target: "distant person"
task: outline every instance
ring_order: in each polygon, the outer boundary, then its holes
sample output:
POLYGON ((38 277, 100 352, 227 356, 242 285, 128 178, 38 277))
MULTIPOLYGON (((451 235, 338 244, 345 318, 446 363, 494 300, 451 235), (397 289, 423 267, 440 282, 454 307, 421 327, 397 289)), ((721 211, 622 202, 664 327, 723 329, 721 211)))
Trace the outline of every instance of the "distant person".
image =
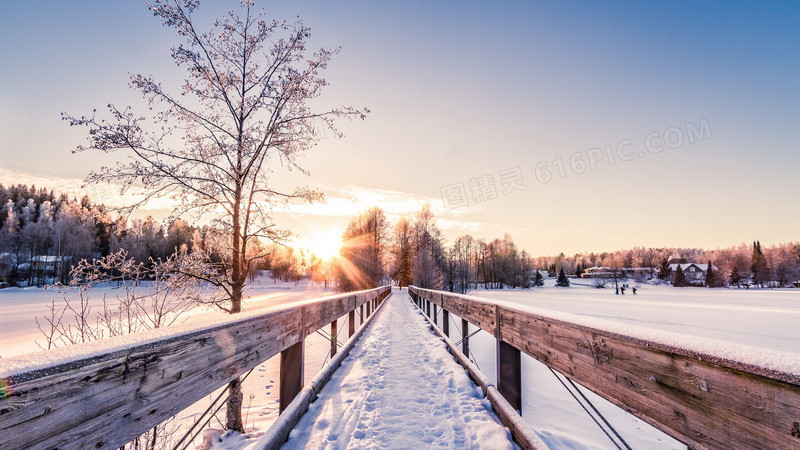
POLYGON ((615 295, 619 295, 619 287, 616 287, 616 290, 615 295))
POLYGON ((632 295, 637 295, 637 291, 636 287, 633 287, 632 290, 632 295))
POLYGON ((621 289, 621 295, 624 295, 625 288, 624 285, 621 289))

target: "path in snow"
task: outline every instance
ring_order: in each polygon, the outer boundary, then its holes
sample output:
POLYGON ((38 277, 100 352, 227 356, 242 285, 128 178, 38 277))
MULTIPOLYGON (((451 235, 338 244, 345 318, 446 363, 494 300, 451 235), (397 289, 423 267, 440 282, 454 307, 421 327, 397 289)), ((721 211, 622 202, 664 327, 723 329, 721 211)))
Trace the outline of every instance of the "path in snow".
POLYGON ((493 413, 481 390, 468 377, 464 369, 456 363, 441 340, 436 338, 425 321, 411 303, 406 291, 394 291, 367 331, 295 428, 283 448, 489 448, 493 449, 514 448, 510 434, 493 413))

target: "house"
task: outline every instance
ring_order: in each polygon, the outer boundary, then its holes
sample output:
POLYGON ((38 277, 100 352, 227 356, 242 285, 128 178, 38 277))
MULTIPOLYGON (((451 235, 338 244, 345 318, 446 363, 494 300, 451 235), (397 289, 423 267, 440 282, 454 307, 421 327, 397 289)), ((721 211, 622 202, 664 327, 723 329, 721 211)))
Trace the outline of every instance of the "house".
POLYGON ((616 269, 609 267, 594 266, 586 269, 580 274, 580 278, 601 278, 605 279, 622 278, 649 279, 653 277, 654 268, 645 267, 625 267, 616 269))
POLYGON ((30 270, 36 273, 41 273, 49 276, 53 276, 60 272, 64 264, 70 265, 71 256, 39 255, 41 256, 35 256, 31 258, 30 266, 30 270))
MULTIPOLYGON (((670 271, 669 281, 674 281, 674 277, 678 267, 680 267, 687 281, 694 284, 700 283, 701 284, 705 281, 706 273, 708 269, 708 264, 688 263, 678 264, 674 263, 669 265, 670 271)), ((716 271, 720 270, 712 264, 712 270, 716 271)))

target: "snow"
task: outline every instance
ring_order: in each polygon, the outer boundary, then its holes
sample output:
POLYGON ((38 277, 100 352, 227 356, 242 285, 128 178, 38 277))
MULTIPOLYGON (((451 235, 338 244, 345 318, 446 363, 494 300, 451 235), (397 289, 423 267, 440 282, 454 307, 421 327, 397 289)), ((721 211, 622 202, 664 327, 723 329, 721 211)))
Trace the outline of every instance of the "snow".
POLYGON ((491 411, 491 406, 480 389, 468 377, 464 369, 456 363, 441 340, 436 337, 410 302, 407 291, 394 291, 365 334, 292 432, 284 448, 490 448, 495 449, 514 448, 509 432, 491 411))

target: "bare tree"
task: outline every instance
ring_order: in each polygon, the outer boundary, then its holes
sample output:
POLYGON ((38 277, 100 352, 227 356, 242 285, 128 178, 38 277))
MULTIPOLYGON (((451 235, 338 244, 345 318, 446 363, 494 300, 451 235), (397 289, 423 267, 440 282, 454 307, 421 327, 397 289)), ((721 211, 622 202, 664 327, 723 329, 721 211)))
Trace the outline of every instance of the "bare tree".
MULTIPOLYGON (((186 42, 172 49, 173 61, 189 73, 180 89, 171 92, 153 77, 139 74, 131 76, 131 87, 141 92, 150 105, 147 115, 136 114, 132 109, 108 105, 109 119, 101 119, 96 115, 76 117, 65 113, 62 117, 74 126, 89 127, 89 145, 77 147, 77 152, 91 149, 107 152, 121 152, 130 158, 114 167, 106 167, 87 176, 87 182, 98 183, 111 181, 124 184, 123 192, 135 186, 143 188, 145 195, 132 209, 154 198, 168 196, 176 201, 174 217, 190 213, 197 217, 211 215, 216 228, 224 235, 222 269, 201 278, 225 292, 230 305, 223 308, 232 314, 241 311, 243 290, 252 262, 264 255, 248 255, 248 247, 259 237, 280 242, 288 233, 277 229, 269 213, 274 202, 296 200, 312 201, 320 197, 320 193, 301 186, 285 192, 271 183, 270 174, 277 164, 308 174, 297 162, 297 156, 318 143, 317 125, 323 124, 337 136, 342 135, 335 127, 335 118, 364 118, 368 110, 344 107, 313 111, 308 101, 320 96, 327 83, 320 75, 338 49, 321 49, 309 56, 306 47, 311 30, 300 22, 265 21, 262 11, 255 11, 251 1, 242 1, 241 16, 233 11, 216 21, 208 32, 203 33, 196 28, 192 15, 199 5, 197 0, 155 0, 147 6, 168 27, 174 29, 186 42)), ((229 406, 228 428, 242 431, 241 414, 234 411, 241 402, 241 392, 235 379, 229 406)))
POLYGON ((401 217, 395 225, 392 234, 393 245, 391 246, 392 268, 392 277, 399 282, 401 287, 410 285, 412 281, 412 264, 413 258, 412 235, 412 225, 407 218, 401 217))
POLYGON ((441 289, 445 282, 444 277, 446 258, 441 232, 437 226, 435 218, 429 207, 426 203, 416 217, 413 226, 412 240, 414 257, 412 262, 413 282, 416 286, 429 289, 441 289))
POLYGON ((343 233, 343 242, 337 275, 337 289, 344 292, 372 288, 379 286, 385 276, 385 262, 389 238, 388 224, 383 210, 378 207, 372 207, 353 217, 343 233))

